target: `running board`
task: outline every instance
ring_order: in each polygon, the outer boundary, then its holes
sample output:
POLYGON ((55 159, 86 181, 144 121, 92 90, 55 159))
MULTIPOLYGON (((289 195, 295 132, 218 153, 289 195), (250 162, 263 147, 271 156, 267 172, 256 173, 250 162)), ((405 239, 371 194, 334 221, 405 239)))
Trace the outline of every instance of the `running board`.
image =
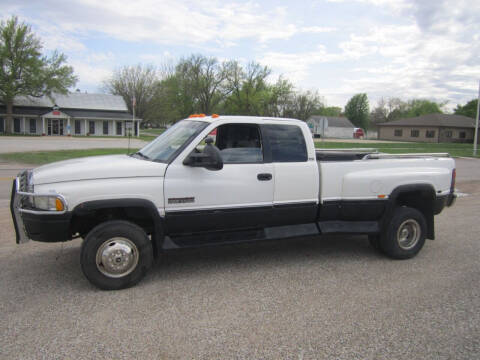
POLYGON ((315 223, 306 224, 272 227, 261 229, 230 231, 203 233, 173 236, 165 236, 162 247, 165 250, 172 249, 196 247, 239 243, 292 238, 297 237, 319 235, 319 231, 315 223))
POLYGON ((343 234, 347 233, 370 234, 375 234, 380 232, 380 227, 378 221, 325 221, 321 222, 317 222, 322 234, 336 233, 343 234))

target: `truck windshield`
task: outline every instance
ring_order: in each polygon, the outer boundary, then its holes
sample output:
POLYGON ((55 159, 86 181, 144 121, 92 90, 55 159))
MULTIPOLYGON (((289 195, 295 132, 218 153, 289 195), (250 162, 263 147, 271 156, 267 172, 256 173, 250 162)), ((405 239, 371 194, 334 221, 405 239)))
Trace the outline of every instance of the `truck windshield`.
POLYGON ((154 140, 139 151, 138 154, 146 159, 159 162, 167 163, 171 160, 203 130, 208 124, 207 122, 186 120, 182 120, 169 128, 154 140))

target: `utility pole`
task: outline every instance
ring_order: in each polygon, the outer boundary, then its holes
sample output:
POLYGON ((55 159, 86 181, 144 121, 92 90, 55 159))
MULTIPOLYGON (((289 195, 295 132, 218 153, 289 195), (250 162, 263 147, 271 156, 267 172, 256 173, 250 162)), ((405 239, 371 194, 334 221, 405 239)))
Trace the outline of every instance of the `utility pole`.
POLYGON ((479 82, 479 91, 477 105, 476 121, 475 128, 474 139, 473 156, 475 156, 477 155, 477 151, 478 133, 479 118, 480 106, 480 80, 479 82))

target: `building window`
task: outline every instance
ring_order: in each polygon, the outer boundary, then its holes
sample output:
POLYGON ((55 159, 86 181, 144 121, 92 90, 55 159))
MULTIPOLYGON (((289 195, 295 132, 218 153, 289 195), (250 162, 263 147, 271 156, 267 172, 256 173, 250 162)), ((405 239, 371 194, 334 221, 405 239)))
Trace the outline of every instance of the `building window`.
POLYGON ((3 133, 5 131, 4 128, 4 119, 2 118, 0 118, 0 133, 3 133))
POLYGON ((411 137, 419 137, 419 130, 411 130, 411 137))
POLYGON ((21 128, 20 119, 18 118, 14 118, 14 131, 15 133, 19 133, 21 132, 21 128))
POLYGON ((95 121, 89 121, 89 134, 93 135, 94 133, 95 135, 95 121))
POLYGON ((466 132, 464 131, 460 131, 459 134, 459 138, 461 139, 465 139, 466 137, 466 132))
POLYGON ((402 137, 403 135, 403 130, 401 129, 395 129, 394 132, 394 136, 398 137, 402 137))
POLYGON ((427 130, 426 133, 426 138, 434 138, 435 136, 435 131, 433 130, 427 130))
POLYGON ((108 121, 103 121, 103 133, 104 135, 108 135, 109 131, 108 121))
POLYGON ((36 131, 36 119, 29 119, 29 129, 31 134, 32 134, 36 133, 37 129, 36 131))
POLYGON ((122 122, 118 121, 116 123, 116 135, 122 135, 122 122))
POLYGON ((76 135, 80 135, 81 133, 81 121, 79 120, 75 120, 75 133, 76 135))
POLYGON ((446 131, 445 133, 445 137, 448 138, 452 138, 453 134, 453 132, 451 131, 446 131))

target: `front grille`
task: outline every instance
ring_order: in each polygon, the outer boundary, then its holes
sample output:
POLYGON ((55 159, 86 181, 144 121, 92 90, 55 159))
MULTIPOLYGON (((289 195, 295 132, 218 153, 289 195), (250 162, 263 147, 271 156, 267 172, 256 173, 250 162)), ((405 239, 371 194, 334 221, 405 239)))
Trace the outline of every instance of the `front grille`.
MULTIPOLYGON (((32 190, 34 190, 29 188, 29 182, 30 172, 26 170, 18 174, 19 187, 18 187, 20 192, 32 192, 32 190)), ((21 208, 26 209, 31 209, 32 207, 32 199, 30 196, 26 196, 22 195, 20 199, 20 204, 21 208)))
POLYGON ((26 170, 22 172, 21 172, 18 177, 19 181, 19 191, 23 192, 27 192, 28 186, 28 171, 26 170))

